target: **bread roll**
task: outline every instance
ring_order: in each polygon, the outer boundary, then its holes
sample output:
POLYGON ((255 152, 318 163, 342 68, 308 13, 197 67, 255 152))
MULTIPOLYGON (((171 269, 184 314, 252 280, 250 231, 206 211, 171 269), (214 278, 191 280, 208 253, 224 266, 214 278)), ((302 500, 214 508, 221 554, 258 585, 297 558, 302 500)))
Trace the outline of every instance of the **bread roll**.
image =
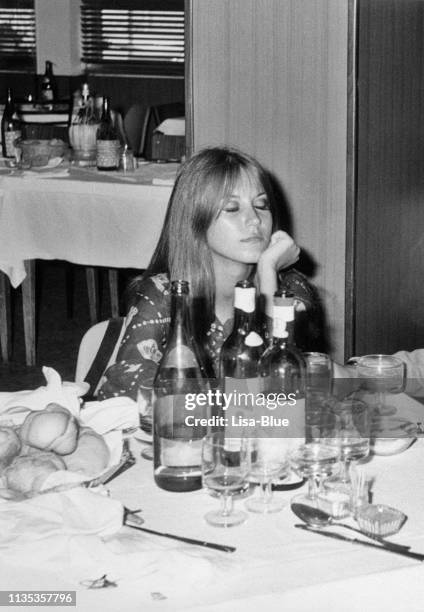
POLYGON ((72 453, 63 457, 65 463, 68 470, 82 473, 90 477, 99 475, 108 465, 110 458, 110 452, 102 436, 98 434, 89 427, 81 428, 76 450, 72 453))
POLYGON ((58 454, 63 455, 69 454, 73 452, 77 445, 79 426, 78 422, 69 410, 55 403, 51 403, 43 410, 29 413, 22 425, 20 435, 23 443, 36 448, 48 451, 53 451, 58 454))
POLYGON ((16 456, 19 455, 21 448, 21 442, 15 430, 11 427, 0 427, 0 472, 11 463, 16 456))
POLYGON ((38 493, 42 488, 44 482, 50 474, 59 470, 65 470, 66 466, 60 457, 51 452, 42 452, 35 455, 28 455, 16 457, 9 466, 5 469, 4 474, 7 487, 12 490, 26 495, 38 493))

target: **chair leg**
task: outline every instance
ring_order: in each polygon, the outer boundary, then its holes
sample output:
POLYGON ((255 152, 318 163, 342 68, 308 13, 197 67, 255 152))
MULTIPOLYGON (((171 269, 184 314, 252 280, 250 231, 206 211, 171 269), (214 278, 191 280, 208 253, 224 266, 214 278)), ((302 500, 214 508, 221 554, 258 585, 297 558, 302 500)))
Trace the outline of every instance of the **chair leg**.
POLYGON ((36 359, 36 334, 35 311, 35 260, 26 260, 25 263, 26 277, 22 284, 22 292, 23 310, 25 343, 26 363, 29 367, 35 365, 36 359))
POLYGON ((91 325, 93 325, 98 322, 98 277, 97 270, 93 267, 86 267, 86 277, 88 294, 90 319, 91 325))
POLYGON ((11 354, 11 317, 10 284, 8 277, 2 272, 0 272, 0 340, 2 361, 5 363, 9 362, 11 354))
POLYGON ((114 269, 108 269, 108 277, 110 296, 111 310, 111 314, 113 318, 119 317, 119 302, 118 279, 118 270, 114 269))

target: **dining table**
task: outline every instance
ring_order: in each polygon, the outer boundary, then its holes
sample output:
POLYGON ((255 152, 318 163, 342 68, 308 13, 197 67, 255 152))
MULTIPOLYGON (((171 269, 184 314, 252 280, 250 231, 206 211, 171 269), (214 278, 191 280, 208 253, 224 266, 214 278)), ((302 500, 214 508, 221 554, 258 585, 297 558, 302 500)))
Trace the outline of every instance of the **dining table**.
POLYGON ((50 164, 46 167, 25 169, 11 168, 4 164, 0 167, 0 316, 1 343, 3 359, 7 359, 10 330, 9 283, 14 288, 21 286, 24 309, 24 324, 27 366, 35 364, 35 259, 56 259, 87 266, 102 266, 115 269, 126 268, 142 269, 147 267, 160 233, 178 165, 174 163, 156 163, 140 162, 134 172, 113 171, 105 173, 89 167, 78 167, 59 159, 57 165, 50 164))
MULTIPOLYGON (((186 493, 167 492, 154 484, 152 462, 141 458, 140 452, 148 440, 134 433, 129 444, 137 462, 106 485, 106 491, 94 493, 99 499, 97 521, 102 522, 102 508, 106 499, 118 500, 144 520, 143 526, 153 530, 233 547, 235 552, 225 552, 152 535, 124 525, 106 536, 73 531, 65 536, 20 543, 21 549, 12 542, 2 548, 0 559, 1 589, 9 591, 75 591, 77 612, 90 612, 94 610, 136 612, 142 611, 251 612, 259 610, 301 612, 340 610, 344 612, 377 612, 422 611, 424 607, 424 566, 422 562, 381 549, 369 548, 302 530, 294 526, 300 522, 290 509, 290 499, 307 485, 301 483, 277 486, 274 495, 286 505, 281 512, 270 514, 249 513, 245 523, 231 528, 218 528, 207 524, 204 515, 217 507, 220 501, 203 490, 186 493)), ((398 533, 390 537, 390 541, 410 545, 412 551, 424 553, 424 439, 419 437, 403 452, 389 456, 372 455, 359 466, 371 483, 372 502, 396 507, 407 515, 407 521, 398 533)), ((393 402, 399 413, 415 422, 422 421, 423 405, 405 394, 398 394, 393 402)), ((332 527, 325 530, 349 536, 349 532, 342 528, 332 527)), ((242 507, 245 500, 236 498, 235 507, 242 507)))

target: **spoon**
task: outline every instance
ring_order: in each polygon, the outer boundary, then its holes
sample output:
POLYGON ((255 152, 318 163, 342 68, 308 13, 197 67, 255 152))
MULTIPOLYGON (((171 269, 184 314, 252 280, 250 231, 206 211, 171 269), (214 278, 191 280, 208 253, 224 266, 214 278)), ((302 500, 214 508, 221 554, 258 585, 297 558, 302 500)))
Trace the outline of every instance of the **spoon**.
POLYGON ((409 546, 394 543, 386 540, 380 536, 367 533, 359 529, 342 522, 335 521, 331 515, 321 509, 310 506, 306 504, 298 503, 292 503, 291 508, 295 515, 307 524, 317 528, 322 528, 326 526, 336 526, 345 528, 365 536, 380 543, 387 548, 394 550, 410 550, 409 546))

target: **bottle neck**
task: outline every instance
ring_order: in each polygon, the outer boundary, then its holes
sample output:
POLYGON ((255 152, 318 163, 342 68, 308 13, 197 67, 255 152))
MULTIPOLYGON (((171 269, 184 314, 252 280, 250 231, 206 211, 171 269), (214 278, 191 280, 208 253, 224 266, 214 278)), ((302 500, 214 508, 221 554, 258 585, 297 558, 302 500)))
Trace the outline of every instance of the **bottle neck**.
POLYGON ((171 294, 171 319, 169 335, 169 341, 167 347, 175 346, 175 344, 186 344, 190 339, 190 337, 187 294, 181 293, 183 294, 171 294))
POLYGON ((45 68, 45 76, 50 77, 52 76, 52 64, 50 61, 46 61, 45 68))
POLYGON ((112 121, 110 109, 110 99, 105 97, 103 100, 102 109, 102 114, 101 118, 102 122, 112 123, 112 121))
POLYGON ((248 333, 253 328, 255 320, 255 312, 247 312, 238 308, 234 308, 234 323, 233 330, 239 333, 248 333))

